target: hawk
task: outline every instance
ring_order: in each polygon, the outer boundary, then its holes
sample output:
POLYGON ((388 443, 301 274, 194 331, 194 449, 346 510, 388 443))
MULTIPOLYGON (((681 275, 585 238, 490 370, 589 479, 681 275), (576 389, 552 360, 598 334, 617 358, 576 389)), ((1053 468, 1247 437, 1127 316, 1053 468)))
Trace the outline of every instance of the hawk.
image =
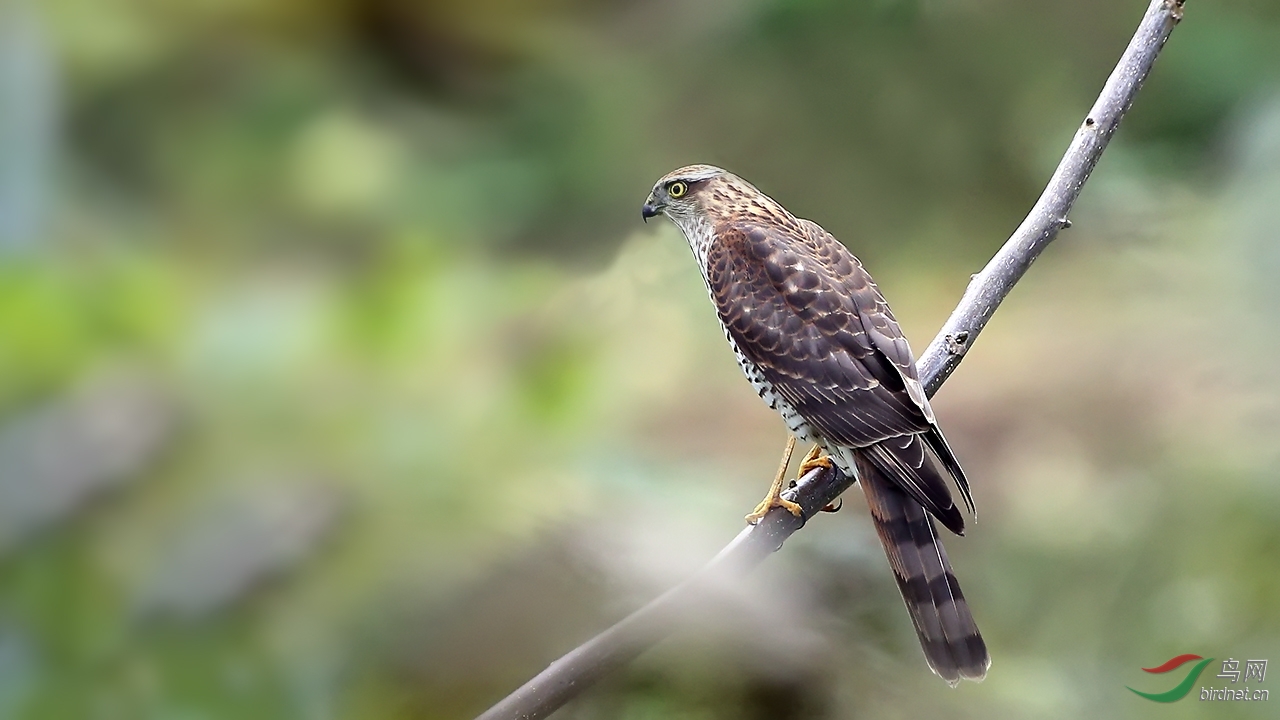
POLYGON ((723 330, 742 370, 761 398, 781 415, 791 433, 782 467, 765 499, 746 520, 754 523, 775 506, 800 515, 800 506, 781 497, 783 470, 796 439, 816 444, 801 468, 830 463, 862 484, 874 523, 931 669, 954 687, 961 679, 982 680, 991 660, 940 542, 934 520, 961 536, 965 523, 945 480, 953 480, 971 514, 974 508, 968 481, 939 427, 917 375, 913 354, 882 294, 858 259, 818 224, 795 216, 740 177, 710 165, 693 165, 670 172, 656 183, 641 210, 644 220, 663 214, 680 228, 694 253, 723 330))

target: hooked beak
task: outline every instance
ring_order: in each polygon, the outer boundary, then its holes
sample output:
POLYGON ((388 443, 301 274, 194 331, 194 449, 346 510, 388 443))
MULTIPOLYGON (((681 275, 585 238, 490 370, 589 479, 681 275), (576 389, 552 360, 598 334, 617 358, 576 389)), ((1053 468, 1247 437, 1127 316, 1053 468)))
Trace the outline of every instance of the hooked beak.
POLYGON ((661 214, 662 206, 656 204, 651 199, 642 206, 642 219, 647 223, 648 219, 661 214))

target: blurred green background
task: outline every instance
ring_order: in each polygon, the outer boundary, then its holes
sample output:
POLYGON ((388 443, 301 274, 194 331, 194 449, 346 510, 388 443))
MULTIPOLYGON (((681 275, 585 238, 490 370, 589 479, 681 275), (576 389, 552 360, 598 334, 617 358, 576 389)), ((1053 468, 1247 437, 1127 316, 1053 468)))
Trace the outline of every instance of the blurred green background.
MULTIPOLYGON (((639 223, 638 209, 655 178, 678 165, 707 161, 730 168, 849 244, 876 276, 920 352, 983 264, 1028 210, 1143 13, 1144 2, 973 0, 466 0, 187 0, 0 0, 0 718, 470 718, 560 655, 698 567, 733 536, 766 487, 785 437, 782 424, 739 376, 683 241, 668 223, 639 223)), ((694 611, 680 633, 560 713, 561 718, 1262 718, 1280 713, 1280 677, 1267 678, 1270 703, 1149 703, 1124 688, 1161 692, 1177 679, 1139 671, 1179 654, 1280 660, 1280 39, 1280 5, 1270 0, 1193 1, 1060 239, 1028 273, 934 405, 973 482, 982 520, 947 547, 995 660, 986 682, 952 690, 929 673, 856 489, 840 514, 821 516, 717 606, 694 611)), ((1223 687, 1215 661, 1198 685, 1223 687)))

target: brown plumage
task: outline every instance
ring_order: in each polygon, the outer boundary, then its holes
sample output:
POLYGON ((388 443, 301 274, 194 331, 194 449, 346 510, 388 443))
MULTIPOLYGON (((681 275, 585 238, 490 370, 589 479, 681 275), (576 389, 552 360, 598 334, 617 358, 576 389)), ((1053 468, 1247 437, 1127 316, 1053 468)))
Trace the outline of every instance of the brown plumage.
POLYGON ((681 228, 695 254, 719 318, 741 367, 762 398, 781 415, 797 438, 820 444, 839 468, 861 481, 875 524, 931 669, 950 683, 984 677, 990 658, 937 536, 932 517, 956 534, 964 534, 964 521, 945 480, 951 477, 970 511, 974 511, 968 481, 941 432, 918 379, 911 350, 883 296, 855 256, 816 223, 797 218, 741 178, 713 166, 697 165, 676 170, 657 182, 643 210, 644 218, 664 213, 681 228))

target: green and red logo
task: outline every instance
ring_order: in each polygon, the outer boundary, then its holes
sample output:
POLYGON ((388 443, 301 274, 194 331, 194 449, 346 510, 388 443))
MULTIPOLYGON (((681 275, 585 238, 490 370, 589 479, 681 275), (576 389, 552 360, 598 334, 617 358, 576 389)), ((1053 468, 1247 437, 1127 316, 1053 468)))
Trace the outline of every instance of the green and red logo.
POLYGON ((1146 693, 1127 686, 1134 693, 1149 700, 1165 703, 1174 702, 1180 700, 1190 693, 1193 686, 1205 668, 1214 659, 1192 654, 1184 654, 1175 657, 1158 666, 1150 668, 1142 668, 1145 672, 1159 674, 1168 673, 1191 661, 1199 661, 1190 669, 1185 677, 1178 685, 1163 693, 1146 693))

